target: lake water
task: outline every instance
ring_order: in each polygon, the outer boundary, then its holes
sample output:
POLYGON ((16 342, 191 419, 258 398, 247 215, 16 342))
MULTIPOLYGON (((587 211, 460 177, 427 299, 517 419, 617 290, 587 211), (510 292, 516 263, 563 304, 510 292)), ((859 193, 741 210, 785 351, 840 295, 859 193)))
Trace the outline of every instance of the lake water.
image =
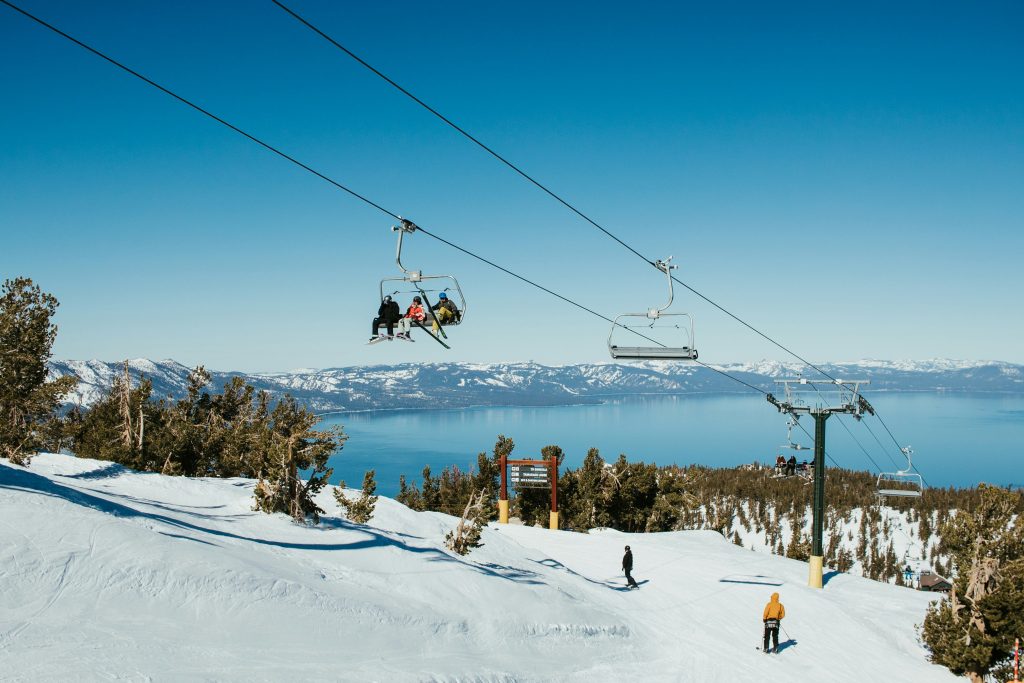
MULTIPOLYGON (((344 478, 349 486, 360 486, 364 471, 375 468, 379 494, 392 496, 397 490, 400 473, 418 484, 423 466, 429 464, 436 475, 447 464, 469 469, 480 451, 490 452, 499 433, 515 440, 514 458, 539 457, 541 446, 560 445, 566 453, 565 467, 578 468, 590 446, 599 448, 604 459, 611 461, 623 452, 629 460, 728 467, 755 461, 773 462, 786 438, 786 419, 763 399, 751 396, 631 397, 611 400, 603 405, 535 408, 484 408, 438 411, 390 411, 327 415, 323 424, 341 424, 350 437, 343 450, 331 460, 332 483, 344 478)), ((1001 485, 1024 485, 1024 396, 921 394, 872 394, 871 401, 901 444, 913 446, 914 462, 930 486, 969 486, 984 481, 1001 485)), ((878 472, 861 447, 886 471, 895 470, 901 455, 878 418, 868 417, 860 424, 851 418, 834 416, 827 421, 827 453, 841 467, 878 472)), ((797 428, 793 440, 811 447, 811 441, 797 428)), ((800 422, 813 435, 813 420, 807 415, 800 422)), ((812 459, 811 451, 799 451, 798 459, 812 459)))

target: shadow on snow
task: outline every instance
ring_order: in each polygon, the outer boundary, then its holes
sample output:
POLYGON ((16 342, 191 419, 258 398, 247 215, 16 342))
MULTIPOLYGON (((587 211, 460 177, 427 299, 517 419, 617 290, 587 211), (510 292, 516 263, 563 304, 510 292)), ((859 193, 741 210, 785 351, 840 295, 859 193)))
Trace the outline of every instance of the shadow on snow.
MULTIPOLYGON (((45 495, 125 519, 143 519, 202 534, 294 550, 329 551, 356 550, 377 547, 393 547, 402 551, 424 555, 433 561, 455 563, 484 574, 519 583, 539 584, 543 582, 536 579, 534 574, 520 570, 512 570, 496 565, 482 565, 455 557, 435 548, 413 546, 379 532, 371 528, 341 521, 334 522, 329 526, 365 534, 368 539, 347 543, 300 543, 251 537, 203 526, 158 513, 141 511, 127 505, 58 483, 29 471, 5 465, 0 465, 0 489, 14 490, 45 495)), ((176 536, 199 542, 216 545, 203 540, 185 536, 176 536)), ((109 492, 103 495, 123 497, 109 492)), ((113 468, 103 468, 104 472, 113 468)))

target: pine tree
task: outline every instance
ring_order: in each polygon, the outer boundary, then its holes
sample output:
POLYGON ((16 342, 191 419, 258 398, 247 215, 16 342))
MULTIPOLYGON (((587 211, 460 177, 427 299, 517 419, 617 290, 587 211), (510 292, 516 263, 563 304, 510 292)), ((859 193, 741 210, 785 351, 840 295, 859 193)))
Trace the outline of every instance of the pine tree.
POLYGON ((413 510, 423 511, 423 501, 419 491, 415 484, 408 485, 405 475, 400 475, 399 486, 399 491, 395 498, 395 500, 413 510))
POLYGON ((439 509, 440 499, 437 480, 431 477, 431 470, 429 466, 425 466, 422 472, 423 479, 421 491, 422 509, 427 510, 435 511, 439 509))
POLYGON ((161 407, 149 401, 152 390, 151 380, 140 378, 137 387, 133 385, 126 360, 121 374, 115 377, 113 383, 88 412, 83 415, 74 435, 72 447, 77 456, 115 462, 133 469, 155 471, 160 459, 159 449, 164 445, 164 418, 161 407))
POLYGON ((923 623, 922 636, 931 651, 932 660, 950 669, 954 674, 967 675, 973 682, 980 683, 991 670, 1006 658, 1015 637, 1024 631, 1024 521, 1018 511, 1019 497, 1009 491, 984 484, 979 486, 981 502, 972 512, 961 511, 943 527, 943 539, 950 553, 956 575, 950 597, 930 607, 923 623))
POLYGON ((560 505, 568 528, 578 531, 586 531, 592 528, 608 525, 606 499, 606 481, 608 477, 604 462, 597 448, 590 448, 579 470, 564 472, 565 485, 560 480, 560 491, 562 499, 560 505))
POLYGON ((300 405, 287 393, 270 414, 271 428, 264 451, 259 454, 258 481, 255 491, 256 508, 268 513, 281 512, 288 514, 295 520, 301 522, 309 518, 316 524, 324 511, 312 499, 326 484, 333 470, 327 467, 328 458, 342 446, 345 436, 338 430, 314 430, 320 418, 300 405), (304 483, 300 476, 300 470, 309 470, 309 478, 304 483))
POLYGON ((53 295, 44 292, 27 277, 4 281, 0 298, 0 456, 16 464, 27 465, 32 455, 40 449, 45 441, 45 425, 53 417, 62 397, 74 388, 77 379, 65 376, 48 382, 48 364, 58 328, 51 321, 59 304, 53 295))
POLYGON ((501 441, 495 445, 492 457, 488 457, 486 453, 479 453, 477 460, 477 471, 473 477, 471 484, 473 488, 483 492, 483 507, 489 521, 498 518, 498 499, 500 475, 500 453, 501 441))
POLYGON ((348 500, 344 494, 345 482, 341 480, 334 491, 334 497, 345 515, 352 521, 358 524, 367 524, 372 517, 378 496, 374 495, 376 490, 375 471, 371 469, 365 473, 360 497, 353 501, 348 500))

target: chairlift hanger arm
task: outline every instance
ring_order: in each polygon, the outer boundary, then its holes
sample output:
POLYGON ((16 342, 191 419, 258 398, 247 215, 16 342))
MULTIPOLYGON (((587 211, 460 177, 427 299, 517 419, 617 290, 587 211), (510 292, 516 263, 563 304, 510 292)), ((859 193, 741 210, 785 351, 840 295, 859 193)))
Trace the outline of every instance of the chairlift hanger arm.
POLYGON ((422 271, 410 271, 404 267, 401 261, 401 255, 404 235, 407 233, 412 234, 419 228, 416 224, 403 218, 398 226, 392 226, 392 231, 398 232, 398 237, 396 251, 396 262, 401 271, 405 274, 409 281, 414 282, 418 282, 422 277, 422 271))
POLYGON ((677 269, 678 265, 672 265, 671 262, 673 256, 669 256, 666 260, 658 260, 653 263, 655 267, 666 274, 669 288, 669 298, 667 303, 662 307, 649 309, 646 316, 652 319, 657 319, 661 314, 671 306, 674 300, 674 294, 673 279, 670 271, 677 269))

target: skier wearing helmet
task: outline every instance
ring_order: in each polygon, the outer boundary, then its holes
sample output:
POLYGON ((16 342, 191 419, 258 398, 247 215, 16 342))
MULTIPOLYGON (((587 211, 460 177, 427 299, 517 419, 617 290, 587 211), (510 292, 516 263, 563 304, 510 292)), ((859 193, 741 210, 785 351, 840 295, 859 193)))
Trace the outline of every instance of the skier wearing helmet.
POLYGON ((393 338, 394 334, 394 324, 400 320, 401 316, 400 308, 397 302, 393 301, 391 295, 385 295, 379 308, 377 316, 373 321, 372 326, 372 335, 369 341, 374 342, 386 338, 393 338), (387 337, 381 332, 378 337, 379 325, 386 325, 387 337))
POLYGON ((445 292, 440 292, 438 296, 438 301, 430 308, 434 313, 435 319, 433 323, 433 331, 438 332, 438 325, 445 325, 458 321, 460 317, 460 313, 457 307, 445 292))
POLYGON ((625 545, 625 553, 622 562, 622 568, 625 574, 627 581, 627 587, 631 589, 639 587, 635 580, 631 577, 631 572, 633 564, 633 558, 630 547, 631 546, 625 545))
POLYGON ((405 316, 398 321, 399 330, 395 337, 413 342, 409 334, 413 322, 420 323, 425 319, 425 312, 422 305, 422 300, 420 296, 414 296, 412 305, 407 310, 405 316))

